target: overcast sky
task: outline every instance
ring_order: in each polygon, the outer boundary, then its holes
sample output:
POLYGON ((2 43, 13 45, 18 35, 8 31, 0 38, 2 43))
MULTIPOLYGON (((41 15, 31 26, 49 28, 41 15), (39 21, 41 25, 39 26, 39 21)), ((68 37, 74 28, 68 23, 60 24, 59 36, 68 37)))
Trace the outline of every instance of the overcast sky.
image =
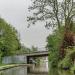
POLYGON ((5 19, 8 23, 12 24, 12 26, 13 26, 17 29, 20 34, 20 38, 22 43, 24 43, 25 46, 30 47, 33 45, 39 47, 40 48, 46 45, 46 38, 49 34, 50 32, 51 34, 51 30, 44 29, 46 28, 44 27, 43 23, 38 23, 34 26, 32 26, 29 28, 27 28, 27 25, 26 18, 28 14, 28 10, 27 9, 30 4, 31 4, 31 0, 0 0, 0 16, 5 19))

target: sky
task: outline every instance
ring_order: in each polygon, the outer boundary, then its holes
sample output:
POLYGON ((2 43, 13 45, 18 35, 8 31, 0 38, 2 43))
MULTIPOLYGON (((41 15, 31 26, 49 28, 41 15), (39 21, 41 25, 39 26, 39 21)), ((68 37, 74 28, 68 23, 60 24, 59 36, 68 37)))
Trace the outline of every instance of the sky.
POLYGON ((29 15, 28 10, 28 8, 31 4, 32 3, 31 0, 0 0, 0 17, 4 18, 4 19, 14 27, 15 27, 20 35, 21 43, 23 43, 25 46, 30 47, 34 45, 36 47, 40 48, 45 47, 45 46, 47 42, 46 43, 46 38, 51 32, 51 30, 47 30, 44 26, 44 24, 39 22, 35 25, 33 25, 29 28, 27 28, 28 23, 27 22, 26 20, 28 15, 29 15))

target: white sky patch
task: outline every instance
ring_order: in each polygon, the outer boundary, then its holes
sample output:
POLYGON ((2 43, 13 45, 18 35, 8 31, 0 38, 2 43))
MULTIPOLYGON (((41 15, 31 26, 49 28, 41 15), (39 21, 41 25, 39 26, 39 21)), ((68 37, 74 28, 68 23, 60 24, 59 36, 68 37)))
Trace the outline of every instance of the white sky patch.
POLYGON ((46 37, 50 34, 52 30, 49 30, 45 29, 44 24, 39 22, 36 24, 38 25, 32 26, 28 29, 27 26, 27 21, 26 23, 27 15, 29 15, 28 11, 28 7, 31 3, 31 1, 29 0, 0 0, 0 16, 2 17, 16 28, 20 34, 21 42, 24 43, 25 46, 30 47, 33 45, 39 47, 39 48, 46 45, 46 37))

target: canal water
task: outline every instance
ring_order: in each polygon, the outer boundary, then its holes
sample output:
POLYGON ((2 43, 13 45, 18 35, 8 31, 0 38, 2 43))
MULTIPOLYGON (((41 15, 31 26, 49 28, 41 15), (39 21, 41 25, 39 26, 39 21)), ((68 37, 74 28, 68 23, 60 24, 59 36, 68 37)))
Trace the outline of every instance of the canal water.
MULTIPOLYGON (((17 67, 5 70, 1 71, 0 70, 0 75, 47 75, 49 74, 41 73, 33 73, 27 74, 27 67, 25 66, 19 66, 21 67, 17 67)), ((71 73, 69 72, 71 71, 60 71, 59 69, 59 71, 56 69, 52 69, 50 73, 50 75, 75 75, 71 73)))
POLYGON ((55 68, 51 69, 49 75, 75 75, 74 73, 70 72, 70 70, 59 70, 61 69, 58 70, 57 68, 53 69, 55 68))
MULTIPOLYGON (((0 70, 0 75, 48 75, 48 62, 46 58, 44 57, 42 58, 41 56, 40 61, 39 66, 38 66, 34 64, 33 63, 31 68, 30 66, 30 71, 32 71, 32 73, 28 74, 27 73, 27 67, 26 66, 22 66, 9 69, 1 71, 0 70)), ((2 63, 5 64, 18 63, 26 63, 27 62, 26 57, 27 56, 6 56, 8 57, 4 57, 2 63)))
POLYGON ((17 67, 5 70, 1 71, 0 70, 0 75, 48 75, 49 74, 41 73, 29 73, 27 74, 27 67, 25 66, 19 66, 21 67, 17 67))

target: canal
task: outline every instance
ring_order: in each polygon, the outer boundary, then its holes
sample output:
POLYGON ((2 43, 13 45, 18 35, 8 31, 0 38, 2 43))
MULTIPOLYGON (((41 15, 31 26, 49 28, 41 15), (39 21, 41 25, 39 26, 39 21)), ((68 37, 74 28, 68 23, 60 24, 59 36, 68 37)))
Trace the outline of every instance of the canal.
MULTIPOLYGON (((27 67, 25 66, 19 66, 21 67, 17 67, 5 70, 1 71, 0 70, 0 75, 44 75, 48 75, 48 73, 29 73, 27 74, 27 67)), ((71 71, 62 71, 55 69, 51 69, 53 70, 49 70, 51 71, 49 75, 75 75, 69 72, 71 71)))
MULTIPOLYGON (((35 65, 33 64, 33 67, 30 68, 32 72, 31 73, 27 73, 27 67, 26 66, 14 67, 15 68, 7 69, 7 70, 0 71, 0 75, 48 75, 48 61, 47 60, 45 60, 45 58, 41 58, 41 61, 40 61, 40 67, 39 66, 35 67, 35 65)), ((75 75, 71 73, 70 71, 63 71, 64 70, 52 69, 49 71, 49 75, 75 75)), ((22 59, 22 56, 19 57, 19 60, 22 59), (21 58, 20 57, 21 57, 21 58)), ((4 62, 6 62, 6 58, 4 59, 4 62)), ((26 60, 24 61, 24 58, 23 59, 24 62, 26 62, 26 60)), ((7 60, 7 63, 8 63, 8 60, 7 60)))
POLYGON ((41 73, 29 73, 27 74, 27 67, 25 66, 19 66, 21 67, 17 67, 5 70, 1 71, 0 70, 0 75, 48 75, 49 74, 41 73))
POLYGON ((49 75, 75 75, 75 74, 74 74, 69 70, 60 70, 59 68, 59 70, 56 68, 54 68, 49 71, 49 75))

